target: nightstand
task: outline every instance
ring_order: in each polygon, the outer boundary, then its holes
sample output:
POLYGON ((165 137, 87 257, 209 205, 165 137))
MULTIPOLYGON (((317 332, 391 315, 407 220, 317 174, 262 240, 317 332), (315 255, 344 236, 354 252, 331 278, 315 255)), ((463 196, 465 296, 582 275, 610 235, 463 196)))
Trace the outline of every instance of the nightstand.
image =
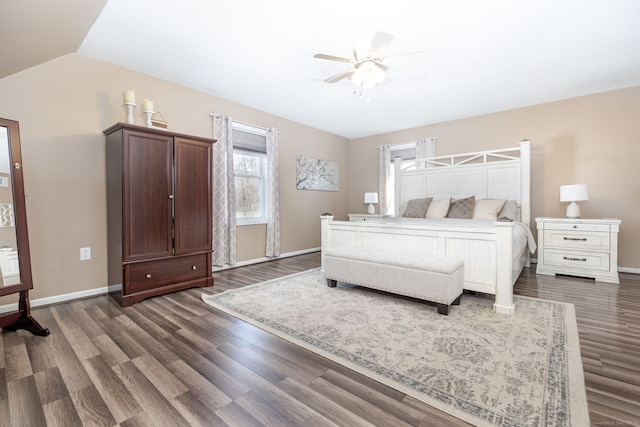
POLYGON ((618 233, 621 220, 617 219, 582 219, 560 218, 536 218, 538 233, 538 255, 537 274, 549 275, 562 274, 593 278, 597 281, 619 284, 617 260, 618 233))
POLYGON ((351 222, 357 222, 368 221, 379 220, 384 218, 388 218, 392 217, 392 215, 384 214, 348 214, 350 223, 351 222))

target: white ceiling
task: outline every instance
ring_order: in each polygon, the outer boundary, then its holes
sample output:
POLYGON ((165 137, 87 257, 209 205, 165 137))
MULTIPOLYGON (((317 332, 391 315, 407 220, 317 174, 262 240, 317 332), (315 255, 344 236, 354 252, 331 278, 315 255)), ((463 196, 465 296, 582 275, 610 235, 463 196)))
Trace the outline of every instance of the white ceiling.
POLYGON ((640 85, 640 0, 386 0, 326 0, 313 2, 293 0, 136 0, 109 0, 76 52, 187 86, 350 139, 636 85, 640 85), (322 80, 346 69, 350 64, 314 59, 317 52, 349 57, 355 43, 369 40, 377 30, 395 35, 384 56, 423 51, 427 53, 396 58, 387 72, 389 79, 379 86, 365 91, 362 98, 354 94, 355 86, 347 79, 331 85, 322 80))

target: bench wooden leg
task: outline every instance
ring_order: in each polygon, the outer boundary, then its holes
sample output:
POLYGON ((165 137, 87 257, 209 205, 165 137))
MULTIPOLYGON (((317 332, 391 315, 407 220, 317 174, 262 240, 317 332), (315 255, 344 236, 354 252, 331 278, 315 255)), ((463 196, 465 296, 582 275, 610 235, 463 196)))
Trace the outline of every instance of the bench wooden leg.
POLYGON ((437 307, 438 314, 445 315, 449 315, 450 305, 442 304, 438 303, 437 306, 437 307))
POLYGON ((451 305, 460 305, 462 296, 462 294, 457 298, 455 298, 457 299, 453 301, 451 305))
POLYGON ((337 281, 332 279, 327 279, 327 283, 328 287, 336 287, 337 283, 337 281))

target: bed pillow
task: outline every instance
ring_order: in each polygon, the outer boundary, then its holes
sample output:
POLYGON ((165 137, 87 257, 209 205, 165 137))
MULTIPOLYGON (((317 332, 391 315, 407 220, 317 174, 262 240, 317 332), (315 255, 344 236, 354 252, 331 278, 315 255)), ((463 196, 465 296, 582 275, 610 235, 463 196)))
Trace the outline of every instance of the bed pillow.
POLYGON ((413 218, 424 218, 426 215, 428 207, 432 200, 432 198, 423 198, 421 199, 413 199, 408 201, 407 206, 405 210, 402 215, 402 217, 413 218))
POLYGON ((451 203, 449 211, 447 215, 448 218, 455 218, 470 219, 473 217, 475 202, 475 196, 470 196, 470 197, 454 200, 451 203))
POLYGON ((498 218, 507 218, 513 221, 519 221, 519 211, 518 204, 516 200, 507 200, 502 209, 498 215, 498 218))
POLYGON ((475 205, 472 218, 475 219, 489 219, 496 220, 499 214, 506 202, 506 199, 480 199, 475 202, 475 205))
POLYGON ((427 210, 426 218, 442 218, 446 217, 450 207, 451 197, 446 198, 438 200, 432 200, 427 210))

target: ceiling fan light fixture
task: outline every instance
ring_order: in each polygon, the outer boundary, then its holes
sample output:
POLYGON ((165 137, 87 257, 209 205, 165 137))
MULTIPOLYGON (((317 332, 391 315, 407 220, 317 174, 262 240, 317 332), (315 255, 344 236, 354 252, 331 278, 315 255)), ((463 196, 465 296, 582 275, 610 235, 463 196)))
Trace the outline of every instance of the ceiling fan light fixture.
POLYGON ((377 65, 373 60, 364 60, 357 68, 351 77, 352 82, 357 85, 365 88, 369 88, 381 83, 386 77, 384 70, 377 65))

